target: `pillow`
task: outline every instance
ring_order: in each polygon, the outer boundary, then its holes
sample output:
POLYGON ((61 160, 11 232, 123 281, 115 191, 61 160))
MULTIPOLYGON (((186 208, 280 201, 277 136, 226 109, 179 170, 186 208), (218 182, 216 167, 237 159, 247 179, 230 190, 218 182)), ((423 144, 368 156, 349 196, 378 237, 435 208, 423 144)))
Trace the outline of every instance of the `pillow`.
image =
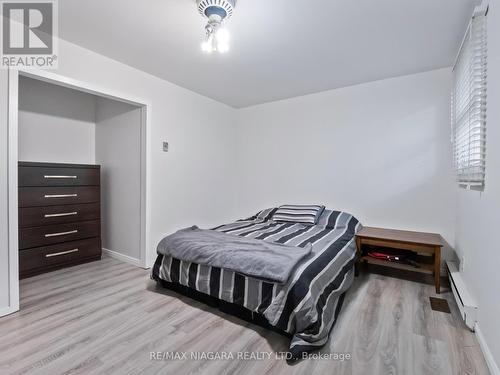
POLYGON ((315 205, 282 205, 277 209, 272 218, 273 221, 284 222, 293 222, 306 224, 313 225, 317 224, 319 218, 321 214, 325 208, 325 206, 315 205))
POLYGON ((242 221, 248 221, 255 220, 266 221, 270 219, 277 209, 278 208, 268 208, 258 212, 258 213, 252 216, 245 219, 239 220, 242 221))

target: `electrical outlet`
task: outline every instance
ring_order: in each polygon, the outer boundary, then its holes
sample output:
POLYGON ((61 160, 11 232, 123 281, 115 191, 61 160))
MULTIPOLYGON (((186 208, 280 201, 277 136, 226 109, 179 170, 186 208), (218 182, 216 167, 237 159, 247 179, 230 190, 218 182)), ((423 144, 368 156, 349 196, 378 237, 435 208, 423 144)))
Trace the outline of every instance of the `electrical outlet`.
POLYGON ((465 267, 465 256, 462 256, 460 259, 460 272, 463 272, 465 267))
POLYGON ((163 143, 163 150, 164 152, 168 152, 169 150, 169 143, 165 141, 163 143))

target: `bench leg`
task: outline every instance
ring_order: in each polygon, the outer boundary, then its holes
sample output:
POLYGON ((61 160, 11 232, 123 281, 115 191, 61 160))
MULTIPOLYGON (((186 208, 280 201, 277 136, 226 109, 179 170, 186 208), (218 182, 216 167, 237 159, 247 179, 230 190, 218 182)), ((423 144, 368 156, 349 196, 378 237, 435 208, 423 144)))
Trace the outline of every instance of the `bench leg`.
POLYGON ((440 295, 440 285, 441 281, 440 277, 441 263, 441 247, 436 247, 435 250, 435 257, 434 262, 435 260, 434 269, 434 273, 435 283, 436 293, 440 295))
POLYGON ((359 275, 359 270, 361 259, 362 254, 361 249, 361 239, 358 237, 356 237, 356 254, 355 271, 355 277, 358 277, 359 275))

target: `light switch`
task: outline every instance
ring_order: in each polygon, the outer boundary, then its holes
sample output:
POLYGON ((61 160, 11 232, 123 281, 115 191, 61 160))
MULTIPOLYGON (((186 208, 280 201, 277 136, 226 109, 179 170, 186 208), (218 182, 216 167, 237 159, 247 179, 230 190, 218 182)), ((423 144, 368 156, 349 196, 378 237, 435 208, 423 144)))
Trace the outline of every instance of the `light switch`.
POLYGON ((163 143, 163 150, 164 152, 168 152, 169 148, 169 143, 165 141, 163 143))

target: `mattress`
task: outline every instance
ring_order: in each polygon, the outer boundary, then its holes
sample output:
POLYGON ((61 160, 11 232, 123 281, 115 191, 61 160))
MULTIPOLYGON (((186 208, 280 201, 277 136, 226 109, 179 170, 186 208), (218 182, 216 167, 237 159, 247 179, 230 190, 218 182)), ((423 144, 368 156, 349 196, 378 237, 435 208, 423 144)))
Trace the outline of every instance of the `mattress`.
POLYGON ((213 229, 221 232, 301 247, 312 244, 312 251, 308 256, 299 262, 286 283, 280 284, 242 275, 226 269, 182 261, 168 256, 159 255, 152 274, 154 280, 185 286, 205 295, 239 306, 253 313, 259 314, 273 327, 284 332, 291 337, 290 349, 291 357, 297 359, 305 353, 321 348, 327 341, 340 309, 343 296, 353 282, 356 253, 355 234, 362 226, 354 216, 346 212, 325 209, 316 225, 272 221, 272 215, 275 209, 267 209, 247 219, 219 226, 213 229))

